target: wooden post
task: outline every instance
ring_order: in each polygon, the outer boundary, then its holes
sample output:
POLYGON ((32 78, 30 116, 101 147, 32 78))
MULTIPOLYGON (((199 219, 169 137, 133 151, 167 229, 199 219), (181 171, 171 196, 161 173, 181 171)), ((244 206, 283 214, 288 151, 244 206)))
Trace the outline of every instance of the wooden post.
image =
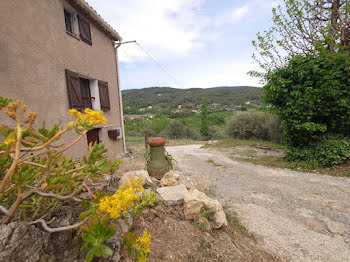
POLYGON ((144 133, 145 149, 149 148, 148 147, 148 139, 147 130, 145 130, 144 133))

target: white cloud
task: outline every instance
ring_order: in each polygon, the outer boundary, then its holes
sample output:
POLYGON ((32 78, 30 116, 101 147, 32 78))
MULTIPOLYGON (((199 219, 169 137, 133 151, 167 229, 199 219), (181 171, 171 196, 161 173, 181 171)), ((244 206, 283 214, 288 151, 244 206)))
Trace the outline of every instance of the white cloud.
POLYGON ((234 9, 221 15, 217 18, 215 22, 215 26, 219 27, 226 24, 236 24, 242 20, 248 13, 250 8, 249 9, 249 4, 246 4, 242 6, 234 9))
MULTIPOLYGON (((209 23, 210 19, 197 14, 196 10, 202 5, 203 0, 155 0, 139 1, 133 0, 123 1, 107 0, 109 1, 88 0, 105 18, 120 34, 125 41, 132 40, 136 40, 148 51, 160 60, 164 61, 176 59, 190 55, 194 51, 199 50, 203 47, 203 43, 199 41, 201 30, 209 23)), ((139 61, 145 61, 150 59, 134 44, 125 44, 119 48, 126 50, 127 56, 124 52, 120 52, 120 61, 126 62, 139 61)))
POLYGON ((206 88, 220 86, 245 86, 243 85, 252 86, 261 86, 258 81, 261 79, 251 77, 247 75, 247 72, 251 70, 257 70, 256 66, 251 62, 237 61, 237 63, 228 65, 223 65, 220 67, 215 67, 219 70, 214 70, 212 69, 204 74, 202 74, 192 78, 185 86, 186 88, 195 87, 206 88))

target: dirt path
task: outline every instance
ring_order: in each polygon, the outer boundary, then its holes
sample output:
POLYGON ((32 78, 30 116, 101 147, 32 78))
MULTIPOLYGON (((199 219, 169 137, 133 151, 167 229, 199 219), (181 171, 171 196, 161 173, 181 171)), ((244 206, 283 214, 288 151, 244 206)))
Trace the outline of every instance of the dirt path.
POLYGON ((198 145, 167 147, 168 152, 177 160, 178 164, 177 168, 182 170, 189 176, 193 175, 200 176, 208 180, 209 184, 214 185, 216 196, 232 207, 237 212, 242 224, 259 239, 266 249, 275 253, 289 261, 350 261, 350 179, 298 172, 280 169, 275 169, 234 161, 221 152, 211 149, 205 149, 198 145))

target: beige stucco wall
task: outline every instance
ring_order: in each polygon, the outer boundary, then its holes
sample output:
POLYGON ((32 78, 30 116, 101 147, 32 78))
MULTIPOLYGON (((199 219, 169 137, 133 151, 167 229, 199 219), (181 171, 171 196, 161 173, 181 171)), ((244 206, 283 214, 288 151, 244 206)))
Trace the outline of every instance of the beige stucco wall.
MULTIPOLYGON (((47 124, 58 123, 64 124, 72 118, 66 113, 69 108, 65 74, 65 68, 87 77, 108 82, 111 107, 111 111, 105 113, 109 125, 121 125, 120 102, 114 48, 112 40, 91 23, 92 46, 71 36, 66 33, 63 8, 64 4, 63 0, 37 0, 33 1, 13 0, 0 1, 0 96, 24 100, 31 110, 39 113, 39 122, 46 121, 47 124)), ((107 137, 107 128, 101 128, 100 133, 100 138, 109 150, 108 157, 113 158, 123 153, 123 140, 113 141, 107 137)), ((85 153, 87 146, 87 141, 85 136, 70 154, 80 156, 85 153)), ((66 142, 73 139, 77 136, 72 131, 71 135, 65 135, 66 142)), ((4 121, 4 113, 0 111, 0 121, 4 121)))

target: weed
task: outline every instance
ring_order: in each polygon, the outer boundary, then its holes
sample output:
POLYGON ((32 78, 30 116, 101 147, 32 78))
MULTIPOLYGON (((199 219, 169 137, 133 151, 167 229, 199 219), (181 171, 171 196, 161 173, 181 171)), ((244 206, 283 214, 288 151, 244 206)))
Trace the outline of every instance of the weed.
POLYGON ((212 248, 211 243, 207 241, 201 236, 199 240, 200 244, 199 249, 203 251, 206 251, 211 249, 212 248))
POLYGON ((202 208, 201 213, 202 217, 207 218, 205 219, 209 219, 209 217, 211 217, 215 212, 214 210, 210 209, 211 208, 204 206, 206 207, 202 208))
POLYGON ((216 185, 209 185, 208 188, 203 192, 209 197, 213 197, 215 195, 216 185))
POLYGON ((201 231, 204 232, 207 230, 206 224, 203 222, 202 221, 199 225, 201 231))
POLYGON ((159 258, 162 262, 163 261, 166 259, 166 254, 163 252, 161 252, 159 256, 159 258))

